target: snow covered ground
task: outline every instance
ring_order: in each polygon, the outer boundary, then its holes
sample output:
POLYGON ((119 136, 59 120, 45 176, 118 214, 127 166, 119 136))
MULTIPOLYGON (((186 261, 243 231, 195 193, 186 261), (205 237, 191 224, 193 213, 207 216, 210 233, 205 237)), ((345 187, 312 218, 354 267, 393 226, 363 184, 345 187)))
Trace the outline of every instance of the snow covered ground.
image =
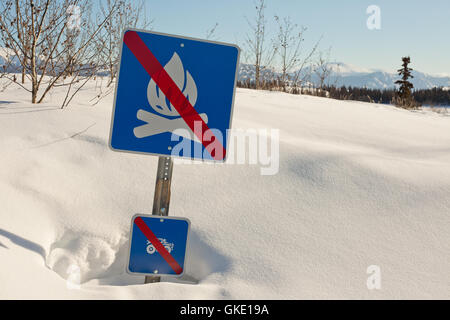
POLYGON ((258 165, 201 165, 175 164, 170 215, 190 218, 192 223, 186 281, 164 279, 162 283, 143 285, 143 278, 125 274, 130 220, 134 213, 151 213, 157 157, 113 152, 107 147, 112 106, 112 94, 93 107, 88 102, 95 94, 91 84, 76 97, 76 102, 63 111, 57 107, 64 92, 53 93, 45 104, 32 105, 23 89, 12 86, 0 94, 0 298, 83 299, 292 299, 315 298, 360 299, 399 298, 450 298, 450 117, 428 111, 409 112, 389 106, 241 89, 237 90, 233 128, 280 128, 280 169, 277 175, 262 176, 258 165), (367 285, 367 268, 372 265, 380 266, 382 290, 368 290, 367 285), (70 285, 77 276, 77 267, 80 271, 81 287, 70 285))

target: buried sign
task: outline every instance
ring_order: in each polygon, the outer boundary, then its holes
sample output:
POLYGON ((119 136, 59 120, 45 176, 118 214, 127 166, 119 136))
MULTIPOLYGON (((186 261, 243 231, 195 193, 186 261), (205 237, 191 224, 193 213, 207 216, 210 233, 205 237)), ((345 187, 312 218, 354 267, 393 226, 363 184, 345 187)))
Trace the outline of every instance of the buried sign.
POLYGON ((186 252, 190 223, 188 219, 163 216, 147 215, 135 215, 132 220, 131 233, 131 241, 129 253, 128 268, 128 272, 132 274, 159 275, 181 276, 184 272, 186 252))

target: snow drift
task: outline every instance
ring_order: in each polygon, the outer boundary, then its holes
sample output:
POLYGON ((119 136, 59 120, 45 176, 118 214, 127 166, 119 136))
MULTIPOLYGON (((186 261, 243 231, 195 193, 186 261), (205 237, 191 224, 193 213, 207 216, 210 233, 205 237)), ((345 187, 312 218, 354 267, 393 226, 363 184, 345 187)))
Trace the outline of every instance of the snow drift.
POLYGON ((192 223, 186 279, 163 279, 162 283, 143 285, 143 278, 125 274, 130 221, 134 213, 151 213, 157 157, 112 152, 107 146, 112 106, 112 95, 93 107, 87 102, 95 95, 92 83, 78 95, 76 103, 64 111, 57 108, 63 92, 55 91, 43 105, 31 105, 25 92, 12 86, 0 94, 0 218, 0 298, 167 299, 203 299, 242 298, 247 299, 358 298, 450 298, 449 266, 450 256, 450 117, 423 111, 411 112, 388 106, 268 92, 237 89, 233 128, 280 128, 280 169, 277 175, 262 176, 257 165, 175 164, 170 215, 188 217, 192 223), (367 267, 380 266, 382 290, 367 290, 367 267), (79 280, 80 287, 68 285, 79 280))

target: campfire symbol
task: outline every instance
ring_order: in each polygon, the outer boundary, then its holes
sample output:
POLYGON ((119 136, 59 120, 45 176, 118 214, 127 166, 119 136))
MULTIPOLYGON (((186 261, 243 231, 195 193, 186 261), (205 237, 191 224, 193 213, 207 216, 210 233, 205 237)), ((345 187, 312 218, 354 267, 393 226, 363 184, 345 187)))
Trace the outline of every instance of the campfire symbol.
MULTIPOLYGON (((191 130, 165 95, 159 88, 152 78, 149 82, 147 89, 147 98, 150 105, 157 114, 149 112, 140 108, 137 113, 137 118, 147 123, 134 128, 134 135, 138 138, 143 138, 166 132, 172 132, 177 129, 184 128, 185 135, 178 131, 177 134, 189 139, 193 139, 199 141, 196 135, 191 135, 191 130)), ((181 60, 176 51, 170 60, 164 67, 165 70, 185 96, 193 107, 197 100, 197 87, 194 80, 189 71, 185 71, 181 60)), ((206 112, 199 115, 205 123, 209 122, 206 112)))

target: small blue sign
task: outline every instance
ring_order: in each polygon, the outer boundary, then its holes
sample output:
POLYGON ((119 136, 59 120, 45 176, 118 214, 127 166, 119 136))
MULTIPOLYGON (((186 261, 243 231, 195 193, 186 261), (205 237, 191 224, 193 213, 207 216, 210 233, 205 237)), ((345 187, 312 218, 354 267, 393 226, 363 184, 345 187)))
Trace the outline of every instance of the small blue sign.
POLYGON ((124 34, 113 110, 110 139, 110 147, 116 151, 130 152, 208 160, 225 161, 231 124, 239 57, 240 50, 236 45, 146 31, 128 29, 124 34), (189 116, 180 111, 187 103, 174 94, 172 89, 179 90, 193 108, 197 122, 203 122, 203 129, 209 128, 215 139, 200 129, 201 140, 193 128, 193 121, 189 124, 189 116), (219 141, 224 153, 224 158, 217 158, 205 142, 215 140, 219 141), (167 73, 161 76, 161 68, 167 73), (171 80, 167 81, 167 74, 171 80))
POLYGON ((129 259, 127 271, 132 274, 159 275, 181 276, 184 273, 187 243, 190 226, 190 222, 188 219, 153 215, 135 215, 132 220, 131 233, 131 241, 129 253, 129 259))

